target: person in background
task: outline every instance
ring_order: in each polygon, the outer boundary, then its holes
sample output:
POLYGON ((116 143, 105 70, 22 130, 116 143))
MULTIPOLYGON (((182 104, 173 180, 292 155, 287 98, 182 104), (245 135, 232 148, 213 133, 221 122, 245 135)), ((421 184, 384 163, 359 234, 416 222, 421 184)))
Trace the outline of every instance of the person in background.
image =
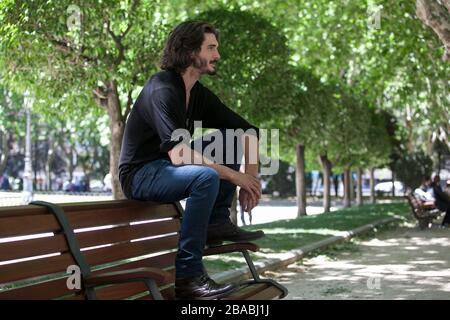
POLYGON ((448 179, 446 183, 446 187, 444 191, 450 196, 450 179, 448 179))
POLYGON ((432 186, 432 182, 431 178, 429 176, 422 178, 422 182, 420 186, 416 189, 415 188, 414 194, 423 204, 432 207, 434 207, 435 199, 432 192, 433 192, 431 186, 432 186))
POLYGON ((435 206, 440 210, 444 212, 446 213, 442 222, 442 226, 448 228, 450 224, 450 196, 445 192, 443 190, 440 183, 440 176, 436 175, 433 180, 432 186, 435 202, 435 206))

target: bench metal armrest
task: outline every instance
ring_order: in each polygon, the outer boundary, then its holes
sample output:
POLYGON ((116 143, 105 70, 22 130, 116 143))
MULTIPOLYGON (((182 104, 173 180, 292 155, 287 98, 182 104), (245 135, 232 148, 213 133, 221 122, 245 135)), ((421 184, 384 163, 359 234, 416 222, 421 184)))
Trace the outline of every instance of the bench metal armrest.
POLYGON ((84 279, 85 287, 90 288, 102 285, 115 284, 122 283, 143 281, 155 300, 161 300, 163 299, 157 287, 156 283, 161 283, 168 282, 171 278, 171 274, 160 269, 147 267, 138 268, 118 271, 95 274, 90 275, 84 279))
POLYGON ((427 210, 437 209, 436 208, 436 207, 434 203, 430 202, 424 202, 420 205, 420 209, 427 210))

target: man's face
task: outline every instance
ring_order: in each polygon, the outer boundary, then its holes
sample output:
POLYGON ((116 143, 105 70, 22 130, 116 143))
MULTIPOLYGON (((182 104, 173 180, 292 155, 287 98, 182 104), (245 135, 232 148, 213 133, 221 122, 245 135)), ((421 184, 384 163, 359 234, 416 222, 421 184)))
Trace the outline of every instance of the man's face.
POLYGON ((193 67, 199 70, 201 75, 205 74, 214 75, 216 74, 216 62, 220 59, 220 55, 218 51, 218 47, 219 45, 216 38, 214 34, 210 33, 204 33, 204 40, 201 46, 200 52, 197 53, 194 58, 193 67))

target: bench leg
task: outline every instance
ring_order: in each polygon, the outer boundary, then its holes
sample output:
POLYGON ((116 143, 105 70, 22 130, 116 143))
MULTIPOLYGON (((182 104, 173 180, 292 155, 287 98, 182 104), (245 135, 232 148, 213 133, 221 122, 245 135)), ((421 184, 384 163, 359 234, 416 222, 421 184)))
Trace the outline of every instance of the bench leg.
POLYGON ((419 226, 420 230, 423 230, 428 229, 428 228, 430 221, 428 218, 422 218, 424 219, 419 219, 419 226))
POLYGON ((281 299, 287 296, 288 292, 288 291, 285 287, 273 280, 269 279, 261 279, 258 274, 251 258, 248 252, 249 251, 242 251, 242 253, 246 261, 251 273, 253 277, 253 280, 249 280, 244 282, 246 284, 267 283, 276 287, 282 292, 281 296, 279 298, 281 299))
POLYGON ((154 300, 164 300, 154 280, 152 279, 145 279, 145 283, 152 296, 154 300))
POLYGON ((97 300, 96 293, 95 294, 95 289, 92 287, 88 287, 86 288, 85 289, 85 296, 87 300, 97 300))

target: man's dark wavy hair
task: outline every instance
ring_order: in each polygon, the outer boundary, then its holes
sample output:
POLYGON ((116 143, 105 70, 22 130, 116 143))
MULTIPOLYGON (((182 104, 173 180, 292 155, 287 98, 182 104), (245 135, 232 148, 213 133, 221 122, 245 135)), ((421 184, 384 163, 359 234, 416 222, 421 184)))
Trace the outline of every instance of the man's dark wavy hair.
POLYGON ((166 70, 173 70, 180 73, 185 71, 187 67, 191 65, 193 60, 191 55, 200 51, 204 38, 204 33, 213 33, 218 41, 219 39, 219 34, 218 30, 208 23, 201 21, 188 21, 180 24, 171 32, 165 46, 161 60, 161 69, 166 70))

